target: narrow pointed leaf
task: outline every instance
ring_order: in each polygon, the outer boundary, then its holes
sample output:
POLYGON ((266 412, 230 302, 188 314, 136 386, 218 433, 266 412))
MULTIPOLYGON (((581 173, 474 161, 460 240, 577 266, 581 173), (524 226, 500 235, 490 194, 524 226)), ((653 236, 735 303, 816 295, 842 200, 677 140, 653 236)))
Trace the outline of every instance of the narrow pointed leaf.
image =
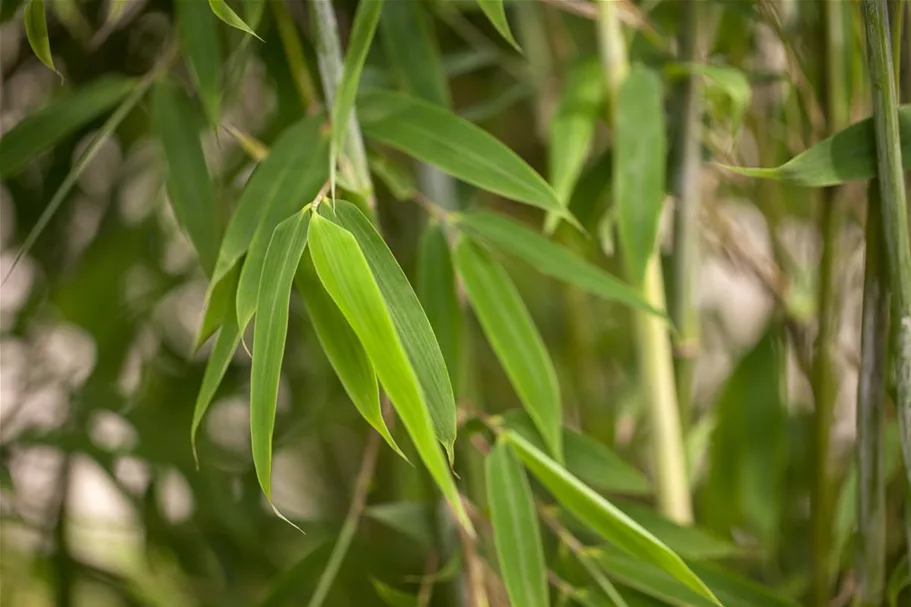
POLYGON ((493 25, 505 40, 517 50, 521 52, 519 45, 515 39, 510 27, 507 19, 503 0, 478 0, 478 4, 493 25))
POLYGON ((570 221, 576 221, 561 205, 548 183, 515 153, 487 132, 445 109, 406 95, 385 91, 376 91, 362 96, 357 104, 362 129, 368 137, 408 154, 457 178, 501 196, 554 212, 570 221))
POLYGON ((638 65, 633 67, 621 87, 618 97, 614 134, 614 201, 617 211, 617 226, 630 281, 638 286, 643 280, 647 263, 655 248, 662 206, 665 195, 666 145, 661 81, 657 74, 646 68, 638 65))
POLYGON ((473 534, 473 528, 462 505, 444 456, 435 438, 433 424, 416 375, 394 324, 385 300, 355 237, 345 229, 315 214, 311 224, 310 251, 318 276, 360 340, 372 363, 379 379, 401 419, 425 465, 464 528, 473 534))
POLYGON ((274 427, 279 384, 288 327, 289 303, 292 285, 301 257, 306 246, 311 214, 307 212, 301 212, 279 223, 275 230, 266 253, 258 296, 258 313, 254 330, 250 394, 251 440, 254 464, 260 485, 271 502, 272 438, 274 427))
POLYGON ((486 458, 485 471, 488 499, 494 536, 494 542, 502 578, 512 605, 521 605, 527 607, 546 607, 550 605, 547 584, 547 576, 540 530, 531 487, 519 461, 508 444, 501 442, 494 447, 486 458))
POLYGON ((209 0, 209 5, 213 13, 222 21, 228 25, 251 35, 262 41, 262 40, 251 27, 246 24, 226 2, 225 0, 209 0))
POLYGON ((387 61, 390 65, 402 90, 412 96, 442 107, 451 107, 451 100, 449 90, 438 47, 433 37, 432 25, 425 9, 419 2, 398 2, 386 2, 384 7, 380 25, 387 61))
POLYGON ((442 227, 437 221, 431 221, 425 229, 419 242, 418 261, 417 292, 420 301, 439 343, 450 376, 451 384, 456 390, 460 384, 463 346, 463 318, 457 295, 456 282, 449 245, 442 227))
POLYGON ((367 217, 351 203, 340 201, 336 204, 336 213, 340 224, 354 236, 367 261, 390 312, 396 329, 419 381, 422 392, 429 408, 436 435, 446 450, 451 462, 456 434, 456 406, 447 366, 435 334, 418 298, 401 268, 390 250, 367 217))
POLYGON ((545 345, 519 293, 506 271, 482 248, 463 237, 455 247, 455 264, 486 337, 504 368, 525 409, 544 438, 549 450, 559 462, 563 460, 562 416, 559 389, 556 372, 545 345))
POLYGON ((488 211, 472 211, 456 216, 456 222, 459 229, 473 237, 479 238, 495 248, 520 258, 540 272, 571 284, 587 292, 609 301, 616 301, 664 315, 662 311, 655 310, 641 296, 637 290, 540 234, 501 214, 488 211))
POLYGON ((121 77, 107 76, 62 94, 43 108, 25 118, 9 131, 3 134, 0 146, 0 177, 5 179, 19 172, 31 160, 111 108, 127 95, 136 84, 135 80, 121 77))
POLYGON ((390 607, 418 607, 419 603, 418 598, 389 586, 379 580, 373 579, 372 583, 377 594, 386 606, 390 607))
MULTIPOLYGON (((732 171, 746 176, 774 180, 793 185, 814 188, 832 186, 855 181, 863 181, 877 177, 877 171, 874 126, 871 118, 866 118, 816 144, 779 167, 769 168, 724 167, 732 171)), ((911 105, 903 105, 898 112, 903 166, 904 170, 911 170, 911 105)))
POLYGON ((217 125, 220 117, 221 97, 221 52, 216 19, 212 11, 203 2, 182 0, 175 3, 181 46, 189 64, 190 70, 208 119, 211 124, 217 125))
POLYGON ((28 0, 23 13, 24 26, 28 42, 36 57, 47 67, 56 72, 56 69, 51 52, 46 20, 45 6, 43 0, 28 0))
POLYGON ((201 145, 197 121, 193 113, 189 100, 181 90, 168 80, 161 80, 154 88, 152 96, 152 109, 153 125, 163 149, 166 169, 166 180, 170 203, 179 224, 190 240, 207 275, 211 275, 214 269, 218 250, 219 234, 216 208, 213 187, 201 145))
POLYGON ((235 319, 236 325, 236 316, 235 299, 240 270, 239 266, 235 266, 228 274, 216 283, 210 285, 205 304, 205 309, 200 327, 195 338, 193 347, 194 351, 198 350, 215 332, 226 320, 224 315, 229 308, 235 319))
POLYGON ((652 564, 668 573, 697 595, 717 604, 717 600, 713 593, 680 557, 603 497, 587 486, 552 459, 517 434, 510 432, 505 435, 525 465, 532 473, 565 508, 594 531, 620 549, 643 562, 652 564))
POLYGON ((359 340, 342 314, 316 276, 309 259, 305 259, 298 274, 298 282, 303 299, 321 345, 344 388, 361 415, 383 438, 393 450, 407 460, 388 430, 382 413, 376 376, 372 364, 359 340))

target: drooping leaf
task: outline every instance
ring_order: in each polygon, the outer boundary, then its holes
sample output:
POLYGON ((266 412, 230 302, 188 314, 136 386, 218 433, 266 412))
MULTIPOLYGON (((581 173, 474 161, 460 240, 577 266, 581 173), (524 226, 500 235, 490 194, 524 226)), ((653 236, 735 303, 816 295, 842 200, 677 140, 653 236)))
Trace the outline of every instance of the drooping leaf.
POLYGON ((136 80, 114 76, 106 76, 61 95, 43 108, 28 116, 3 135, 0 147, 0 177, 5 179, 18 173, 30 161, 112 107, 125 97, 136 84, 136 80))
POLYGON ((454 482, 435 437, 433 423, 418 380, 392 319, 389 308, 365 256, 353 235, 345 229, 318 215, 313 216, 310 233, 310 251, 318 276, 360 340, 372 363, 379 379, 401 419, 425 465, 449 503, 457 519, 471 534, 473 528, 462 505, 454 482))
MULTIPOLYGON (((593 488, 610 493, 617 493, 629 495, 646 495, 651 493, 651 486, 644 474, 629 464, 603 444, 572 429, 563 427, 563 436, 565 464, 568 471, 593 488)), ((543 451, 548 450, 540 434, 526 412, 521 410, 511 410, 502 415, 506 427, 517 433, 534 446, 543 451)))
POLYGON ((358 102, 358 113, 364 133, 371 138, 410 155, 459 179, 499 195, 553 212, 570 221, 575 221, 559 203, 556 195, 546 181, 511 150, 488 133, 445 109, 402 94, 385 91, 376 91, 363 95, 358 102))
POLYGON ((309 259, 305 259, 298 274, 299 289, 321 345, 346 392, 362 416, 383 438, 394 451, 406 459, 388 430, 382 414, 377 381, 373 367, 361 343, 316 276, 309 259))
MULTIPOLYGON (((741 175, 765 179, 770 179, 793 185, 814 188, 832 186, 855 181, 863 181, 877 177, 877 167, 873 118, 868 118, 852 125, 816 144, 779 167, 772 168, 724 167, 741 175)), ((911 105, 903 105, 898 111, 903 166, 904 170, 911 170, 911 105)))
POLYGON ((550 604, 547 585, 547 575, 539 525, 532 492, 527 477, 511 447, 504 442, 499 442, 486 457, 485 477, 496 551, 502 578, 512 605, 531 607, 546 607, 550 604))
POLYGON ((189 64, 191 74, 198 89, 199 96, 209 121, 213 125, 217 125, 220 119, 221 101, 221 50, 216 21, 211 10, 201 1, 176 1, 175 6, 181 46, 189 64))
POLYGON ((661 81, 655 72, 636 64, 623 82, 618 96, 614 128, 614 178, 613 183, 614 201, 617 211, 617 226, 631 284, 639 285, 644 278, 647 264, 655 249, 662 206, 665 197, 666 145, 661 81))
POLYGON ((521 48, 515 39, 513 35, 507 19, 505 11, 504 0, 478 0, 478 4, 493 25, 505 40, 517 50, 521 52, 521 48))
POLYGON ((443 445, 452 462, 454 442, 456 435, 456 408, 452 386, 443 355, 432 327, 410 283, 390 250, 367 217, 351 203, 340 200, 335 206, 336 214, 341 225, 353 235, 365 257, 387 305, 395 327, 418 379, 432 419, 437 438, 443 445))
POLYGON ((275 229, 266 253, 258 295, 258 313, 254 328, 250 389, 251 441, 254 464, 259 482, 267 498, 271 501, 272 438, 274 427, 279 384, 288 326, 289 302, 293 281, 307 241, 311 214, 305 210, 279 223, 275 229))
POLYGON ((212 12, 222 21, 232 27, 240 30, 255 37, 261 41, 263 40, 250 26, 246 24, 226 2, 225 0, 208 0, 212 12))
POLYGON ((28 42, 35 56, 47 67, 57 73, 51 52, 47 27, 44 0, 28 0, 23 13, 24 26, 28 42))
POLYGON ((616 301, 663 315, 663 311, 657 311, 648 304, 635 289, 540 234, 501 214, 483 211, 472 211, 457 215, 455 219, 459 229, 507 253, 518 257, 542 273, 570 283, 587 292, 609 301, 616 301))
POLYGON ((449 245, 442 227, 438 222, 432 220, 425 229, 419 242, 417 288, 418 296, 440 345, 449 374, 452 386, 457 390, 461 380, 461 375, 463 344, 463 319, 456 289, 456 280, 449 245))
POLYGON ((456 246, 454 257, 457 270, 486 337, 504 368, 525 409, 544 438, 549 450, 559 461, 563 461, 562 417, 559 388, 555 369, 542 338, 509 275, 484 249, 462 237, 456 246))
POLYGON ((197 124, 189 100, 184 93, 168 80, 163 79, 155 87, 152 94, 152 115, 154 128, 163 149, 166 170, 168 195, 177 221, 192 243, 207 275, 211 275, 214 269, 218 251, 219 225, 212 182, 208 170, 202 148, 197 124))
POLYGON ((411 595, 391 587, 384 583, 375 579, 371 579, 372 583, 377 594, 388 607, 418 607, 419 603, 417 597, 411 595))
POLYGON ((410 95, 435 105, 447 108, 451 106, 450 94, 438 47, 433 37, 432 26, 425 10, 419 2, 388 2, 384 8, 380 25, 387 61, 393 70, 402 90, 410 95))
POLYGON ((714 594, 680 557, 603 497, 584 484, 556 462, 520 436, 512 432, 506 432, 506 440, 513 446, 525 465, 532 473, 568 511, 602 537, 631 556, 657 567, 677 579, 697 596, 708 599, 709 604, 719 604, 714 594))

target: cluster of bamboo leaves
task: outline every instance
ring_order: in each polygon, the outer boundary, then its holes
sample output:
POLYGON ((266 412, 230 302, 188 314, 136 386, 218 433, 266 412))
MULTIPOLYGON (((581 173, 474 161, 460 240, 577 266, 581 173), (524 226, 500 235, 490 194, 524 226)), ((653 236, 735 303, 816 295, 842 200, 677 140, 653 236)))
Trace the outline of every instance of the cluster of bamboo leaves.
MULTIPOLYGON (((550 128, 551 158, 547 180, 493 135, 455 113, 420 3, 362 0, 357 7, 337 88, 327 92, 326 108, 299 119, 265 146, 239 133, 257 164, 223 230, 201 142, 200 131, 220 123, 222 87, 216 31, 222 22, 255 38, 263 3, 245 2, 243 19, 223 0, 208 2, 178 2, 175 52, 186 62, 193 79, 191 91, 171 76, 172 50, 142 79, 108 76, 64 94, 4 135, 0 149, 0 173, 5 179, 92 119, 110 116, 49 204, 21 250, 28 251, 101 143, 139 102, 148 98, 154 132, 163 150, 169 202, 209 281, 205 314, 195 346, 213 340, 191 427, 194 455, 196 434, 238 347, 250 347, 250 426, 253 464, 263 493, 272 502, 272 443, 292 298, 299 297, 328 360, 357 411, 398 457, 409 459, 397 443, 385 400, 415 448, 414 465, 426 468, 460 528, 470 537, 480 532, 464 502, 452 471, 461 425, 459 392, 465 347, 458 329, 464 304, 470 308, 525 410, 521 414, 479 418, 491 440, 485 466, 487 504, 498 568, 512 605, 538 607, 552 604, 540 521, 550 516, 531 477, 599 544, 576 555, 595 585, 570 597, 582 604, 632 604, 644 595, 675 605, 789 605, 788 599, 768 594, 705 565, 694 547, 678 541, 674 547, 600 493, 598 468, 610 460, 591 439, 565 426, 557 373, 543 339, 503 260, 514 259, 595 297, 621 303, 667 327, 665 308, 642 290, 656 247, 666 190, 665 86, 682 75, 696 74, 718 84, 739 118, 749 100, 741 73, 723 66, 679 62, 662 72, 635 63, 609 103, 613 118, 612 161, 613 217, 627 271, 622 281, 550 237, 559 223, 583 233, 587 224, 569 212, 570 200, 585 167, 607 96, 598 62, 583 63, 571 74, 550 128), (420 240, 418 280, 413 287, 376 223, 374 192, 348 153, 350 138, 363 136, 368 146, 394 150, 458 181, 546 213, 543 229, 533 228, 503 213, 477 208, 457 211, 442 200, 426 200, 427 222, 420 240), (421 52, 390 53, 401 87, 357 91, 377 29, 388 36, 408 30, 421 52), (619 593, 603 574, 636 592, 619 593), (252 324, 252 344, 241 344, 252 324)), ((874 121, 869 117, 825 139, 778 168, 728 168, 742 174, 816 189, 879 176, 874 121)), ((28 0, 22 12, 27 36, 37 58, 54 70, 42 0, 28 0)), ((508 44, 520 50, 501 0, 478 0, 481 9, 508 44)), ((896 110, 905 168, 911 166, 911 107, 896 110)), ((756 348, 760 366, 770 360, 777 378, 783 361, 772 334, 756 348)), ((339 536, 336 554, 342 559, 348 544, 339 536)), ((619 475, 607 485, 637 484, 619 475)), ((111 2, 111 20, 117 20, 119 2, 111 2)), ((721 460, 731 450, 716 445, 721 460)), ((336 573, 327 566, 327 585, 336 573)))

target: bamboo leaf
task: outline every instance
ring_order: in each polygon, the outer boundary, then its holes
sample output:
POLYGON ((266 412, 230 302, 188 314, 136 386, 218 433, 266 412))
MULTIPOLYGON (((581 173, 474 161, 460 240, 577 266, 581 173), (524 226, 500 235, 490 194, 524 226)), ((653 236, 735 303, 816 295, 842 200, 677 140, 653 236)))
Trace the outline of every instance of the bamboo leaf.
POLYGON ((663 517, 653 509, 631 502, 624 502, 615 503, 626 514, 675 552, 685 559, 704 561, 706 560, 734 558, 744 555, 744 550, 733 543, 701 527, 680 525, 663 517))
POLYGON ((740 70, 731 66, 723 65, 691 63, 669 64, 665 69, 665 73, 672 77, 693 74, 702 75, 707 82, 706 97, 710 100, 720 97, 726 99, 725 110, 730 116, 731 125, 735 130, 739 129, 742 119, 749 107, 752 91, 752 86, 746 74, 740 70))
MULTIPOLYGON (((872 118, 868 118, 852 125, 816 144, 779 167, 771 168, 754 168, 725 166, 728 170, 746 176, 777 181, 798 186, 818 188, 871 179, 876 177, 877 171, 874 129, 872 118)), ((911 169, 911 104, 898 108, 903 167, 906 171, 911 169)))
POLYGON ((372 363, 380 382, 391 400, 425 465, 464 528, 473 534, 473 528, 462 505, 454 482, 435 438, 433 424, 416 375, 392 319, 389 309, 366 258, 354 236, 345 229, 315 214, 312 221, 310 251, 318 276, 360 340, 372 363))
POLYGON ((251 437, 254 464, 259 482, 267 498, 271 501, 272 438, 274 427, 279 384, 288 326, 289 302, 293 280, 307 242, 311 213, 303 211, 283 221, 276 227, 266 253, 258 296, 258 314, 254 329, 250 393, 251 437))
POLYGON ((419 603, 417 597, 411 595, 391 587, 384 583, 375 579, 371 579, 372 583, 377 594, 388 607, 418 607, 419 603))
POLYGON ((225 0, 208 0, 212 12, 223 22, 230 26, 253 36, 259 40, 263 41, 261 37, 237 15, 235 11, 227 4, 225 0))
POLYGON ((540 530, 535 508, 534 499, 527 477, 512 449, 505 442, 500 442, 491 451, 486 459, 485 470, 486 484, 496 551, 501 573, 511 604, 529 607, 546 607, 550 604, 547 585, 547 576, 540 530))
POLYGON ((255 30, 259 25, 262 19, 265 10, 266 0, 243 0, 243 5, 244 13, 247 23, 255 30))
POLYGON ((188 62, 193 79, 198 89, 200 98, 210 124, 217 125, 220 117, 221 101, 221 53, 220 42, 213 12, 203 2, 183 0, 175 3, 181 45, 188 62))
POLYGON ((712 592, 681 558, 621 511, 527 441, 513 432, 508 432, 505 439, 513 446, 525 465, 533 474, 568 511, 602 537, 631 556, 657 567, 671 575, 698 596, 709 600, 710 604, 720 604, 712 592))
POLYGON ((123 99, 136 84, 136 80, 113 76, 107 76, 64 93, 43 108, 25 118, 3 136, 0 148, 0 177, 5 179, 16 174, 33 159, 102 114, 123 99))
POLYGON ((506 272, 484 249, 463 238, 456 245, 454 257, 456 267, 485 334, 527 411, 551 452, 559 462, 563 460, 562 415, 559 388, 555 369, 542 339, 515 286, 506 272))
POLYGON ((46 20, 46 14, 43 0, 28 0, 23 13, 23 21, 27 39, 34 54, 44 65, 56 73, 57 71, 53 59, 50 46, 46 20))
POLYGON ((391 435, 382 414, 376 377, 373 367, 362 345, 340 311, 319 281, 309 259, 305 259, 298 274, 299 289, 321 345, 344 388, 361 415, 383 438, 393 450, 407 460, 391 435))
POLYGON ((152 114, 153 124, 164 153, 169 199, 177 221, 192 243, 207 275, 211 275, 214 269, 218 251, 219 233, 213 187, 201 145, 197 124, 188 98, 170 81, 163 79, 155 86, 152 96, 152 114))
POLYGON ((463 318, 457 295, 456 282, 449 245, 442 227, 437 221, 431 221, 425 229, 419 242, 418 261, 417 290, 419 299, 437 338, 449 373, 451 385, 457 389, 460 384, 463 346, 463 318))
POLYGON ((496 194, 553 212, 576 224, 575 219, 560 204, 556 195, 547 182, 510 149, 488 133, 464 119, 440 107, 402 94, 385 91, 374 91, 359 98, 358 109, 362 129, 368 137, 408 154, 457 178, 496 194))
MULTIPOLYGON (((385 154, 381 154, 373 150, 368 150, 368 163, 371 171, 386 187, 394 198, 399 201, 406 201, 412 199, 417 191, 416 185, 412 175, 408 169, 385 154)), ((402 5, 411 3, 398 3, 402 5)))
POLYGON ((456 409, 452 386, 443 355, 432 327, 410 283, 390 250, 367 217, 352 204, 345 201, 340 201, 334 206, 340 224, 354 236, 367 261, 391 314, 395 327, 418 379, 432 419, 437 438, 445 447, 451 463, 453 458, 453 448, 456 436, 456 409))
POLYGON ((410 95, 441 107, 451 107, 451 100, 449 90, 438 47, 433 37, 432 26, 425 10, 419 2, 388 2, 384 7, 380 25, 387 60, 395 74, 402 89, 410 95))
POLYGON ((664 312, 656 310, 643 299, 637 290, 540 234, 501 214, 488 211, 470 211, 456 216, 455 221, 460 230, 524 261, 540 272, 571 284, 587 292, 609 301, 617 301, 664 316, 664 312))
POLYGON ((507 19, 503 0, 478 0, 478 4, 495 28, 507 42, 520 52, 522 50, 513 35, 507 19))
POLYGON ((661 81, 657 74, 646 68, 638 65, 633 67, 621 87, 618 97, 614 134, 614 200, 617 210, 617 227, 631 283, 638 285, 642 282, 648 261, 655 249, 662 206, 665 194, 665 131, 661 81))
POLYGON ((193 351, 198 350, 225 321, 224 315, 229 307, 236 320, 235 299, 240 270, 239 266, 234 266, 228 274, 216 283, 211 282, 205 303, 205 309, 202 321, 194 342, 193 351))

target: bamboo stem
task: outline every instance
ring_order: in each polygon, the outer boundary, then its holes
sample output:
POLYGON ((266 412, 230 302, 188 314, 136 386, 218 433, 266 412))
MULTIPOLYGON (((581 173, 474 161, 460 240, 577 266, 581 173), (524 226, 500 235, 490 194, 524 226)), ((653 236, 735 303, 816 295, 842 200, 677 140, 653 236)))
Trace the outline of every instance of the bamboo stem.
POLYGON ((904 463, 907 476, 911 481, 911 244, 909 240, 905 187, 898 126, 897 95, 891 51, 891 41, 888 23, 888 9, 886 0, 864 0, 862 4, 867 37, 867 52, 873 95, 873 107, 883 228, 890 288, 892 295, 892 353, 896 384, 896 402, 904 463))
POLYGON ((301 42, 293 19, 284 0, 268 0, 270 5, 293 80, 304 108, 309 112, 314 111, 318 104, 318 96, 304 54, 301 42))
POLYGON ((888 288, 881 235, 882 223, 877 183, 873 181, 869 189, 868 212, 866 234, 866 253, 861 338, 861 365, 859 376, 857 399, 857 435, 856 458, 858 473, 858 520, 859 534, 856 564, 858 579, 857 595, 860 607, 874 607, 882 604, 886 572, 886 538, 884 458, 885 454, 883 441, 887 387, 889 306, 888 288))

